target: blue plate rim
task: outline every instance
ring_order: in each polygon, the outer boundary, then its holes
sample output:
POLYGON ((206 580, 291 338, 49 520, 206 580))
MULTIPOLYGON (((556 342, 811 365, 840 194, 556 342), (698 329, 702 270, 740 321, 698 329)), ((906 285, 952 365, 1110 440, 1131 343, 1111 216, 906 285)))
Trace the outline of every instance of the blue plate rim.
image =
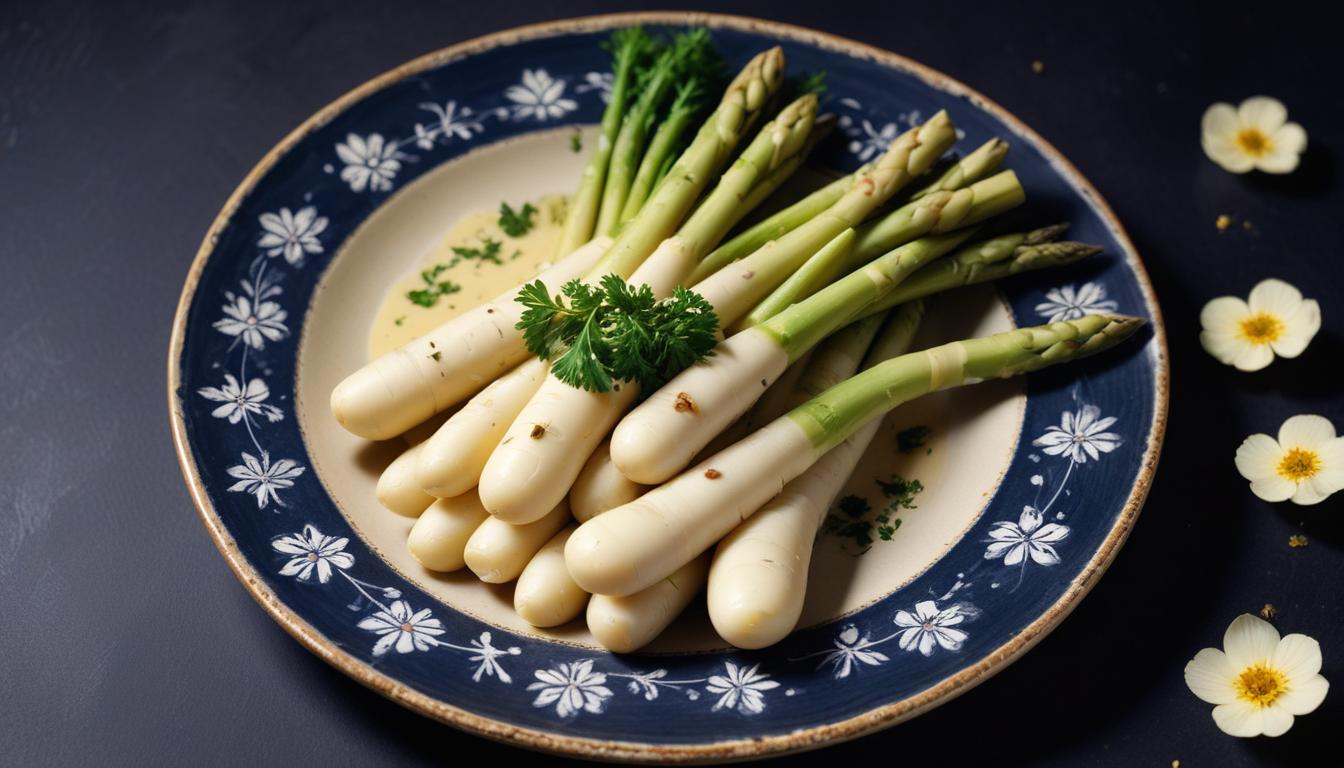
POLYGON ((487 738, 553 753, 608 760, 696 762, 755 758, 805 750, 857 737, 899 723, 958 696, 1008 666, 1052 631, 1078 604, 1113 561, 1131 531, 1149 491, 1161 452, 1169 406, 1169 354, 1161 311, 1150 278, 1127 232, 1101 194, 1053 145, 1003 107, 972 88, 928 66, 876 46, 802 26, 731 14, 653 11, 605 14, 550 21, 503 30, 427 53, 368 80, 317 111, 272 147, 243 179, 214 218, 188 270, 173 321, 167 363, 167 390, 171 432, 180 468, 193 501, 215 545, 250 595, 292 636, 315 655, 376 692, 422 714, 487 738), (339 648, 278 598, 242 553, 211 502, 188 443, 186 418, 178 394, 188 311, 219 236, 243 200, 272 167, 302 139, 366 97, 418 73, 473 54, 534 39, 599 31, 633 25, 700 25, 767 35, 874 62, 913 76, 940 91, 962 97, 996 117, 1034 145, 1094 209, 1124 251, 1152 319, 1154 394, 1152 423, 1132 489, 1104 541, 1056 601, 1037 618, 987 656, 921 692, 841 721, 822 724, 783 735, 682 745, 655 744, 564 735, 490 719, 419 692, 339 648))

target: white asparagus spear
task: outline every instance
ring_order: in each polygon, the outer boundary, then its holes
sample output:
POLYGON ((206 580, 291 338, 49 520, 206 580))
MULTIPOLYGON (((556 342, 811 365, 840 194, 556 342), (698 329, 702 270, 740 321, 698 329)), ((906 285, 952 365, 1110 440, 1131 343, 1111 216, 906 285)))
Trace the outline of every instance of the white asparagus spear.
POLYGON ((624 506, 606 512, 581 525, 566 546, 566 560, 572 577, 581 587, 595 594, 628 595, 654 585, 712 545, 781 491, 785 483, 800 474, 816 460, 816 453, 806 432, 787 418, 781 418, 624 506))
MULTIPOLYGON (((524 309, 516 300, 520 285, 458 316, 426 334, 378 358, 348 376, 332 392, 330 406, 337 421, 351 433, 373 440, 387 439, 400 434, 471 395, 505 371, 525 360, 528 354, 520 332, 514 328, 524 309)), ((588 273, 612 244, 611 238, 602 237, 585 244, 538 276, 549 285, 559 285, 588 273)))
POLYGON ((449 572, 459 570, 465 566, 464 555, 467 541, 488 515, 475 493, 466 493, 450 499, 438 499, 425 510, 410 531, 407 544, 410 552, 425 568, 438 572, 449 572))
POLYGON ((564 559, 564 546, 577 526, 571 523, 556 534, 534 555, 518 578, 514 591, 514 605, 516 613, 531 625, 539 627, 552 627, 566 623, 582 613, 590 595, 575 584, 569 575, 564 559))
MULTIPOLYGON (((490 513, 512 523, 530 522, 565 496, 593 451, 638 396, 638 388, 630 382, 619 382, 609 392, 591 392, 573 387, 551 374, 514 420, 480 474, 479 493, 490 513)), ((696 264, 746 212, 741 200, 756 184, 765 183, 772 171, 806 146, 816 109, 816 96, 806 95, 787 106, 759 134, 722 177, 701 206, 632 273, 630 283, 648 285, 656 297, 663 298, 688 276, 696 264)))
MULTIPOLYGON (((883 421, 879 416, 820 458, 815 465, 785 486, 781 493, 735 528, 716 548, 709 578, 708 604, 711 621, 720 636, 736 647, 753 649, 773 645, 793 630, 803 609, 813 545, 820 522, 848 479, 883 421)), ((813 356, 817 364, 801 381, 798 394, 806 400, 806 389, 824 390, 853 374, 859 367, 862 351, 876 329, 871 320, 863 320, 846 329, 850 338, 835 337, 841 343, 829 345, 813 356)), ((869 366, 907 351, 923 313, 923 305, 916 301, 896 311, 867 356, 869 366)))
POLYGON ((423 442, 406 450, 389 464, 380 475, 376 487, 376 498, 383 507, 399 515, 407 517, 419 517, 435 498, 425 493, 416 481, 415 474, 416 463, 424 444, 423 442))
POLYGON ((704 588, 709 564, 709 555, 703 555, 692 560, 661 581, 641 591, 625 596, 593 595, 588 604, 587 623, 590 632, 601 645, 611 651, 619 653, 632 652, 646 645, 663 632, 704 588))
POLYGON ((610 460, 609 441, 604 441, 589 459, 572 486, 568 496, 572 514, 580 524, 603 512, 634 500, 647 491, 647 487, 628 480, 610 460))
POLYGON ((415 469, 415 480, 426 493, 438 497, 452 497, 466 492, 477 486, 483 469, 491 453, 504 436, 513 418, 533 396, 546 378, 547 366, 541 359, 531 358, 497 380, 474 396, 427 440, 420 453, 415 469))
POLYGON ((486 583, 506 583, 518 577, 532 558, 553 535, 572 519, 567 503, 562 502, 538 520, 524 525, 514 525, 492 516, 481 523, 469 538, 464 553, 465 565, 486 583))
POLYGON ((865 424, 904 402, 939 389, 1027 372, 1099 352, 1124 340, 1144 324, 1142 319, 1122 316, 1088 315, 1082 318, 955 342, 886 361, 831 388, 749 436, 626 505, 604 513, 580 526, 566 545, 566 563, 577 584, 595 594, 626 595, 653 585, 711 546, 782 490, 830 449, 852 436, 865 424))

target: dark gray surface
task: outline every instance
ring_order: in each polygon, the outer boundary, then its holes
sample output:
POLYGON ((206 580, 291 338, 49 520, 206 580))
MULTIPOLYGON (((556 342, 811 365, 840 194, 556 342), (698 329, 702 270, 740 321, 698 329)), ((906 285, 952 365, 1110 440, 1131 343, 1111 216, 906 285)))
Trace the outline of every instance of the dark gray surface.
MULTIPOLYGON (((413 764, 527 757, 427 721, 375 696, 300 649, 245 593, 214 550, 183 488, 167 430, 164 372, 169 326, 183 277, 201 236, 228 194, 263 153, 313 111, 350 88, 420 53, 514 24, 613 9, 602 3, 416 4, 408 2, 46 3, 9 1, 0 11, 0 466, 0 765, 286 764, 413 764)), ((1344 353, 1341 253, 1339 55, 1332 25, 1282 4, 1192 10, 1173 3, 1059 4, 1022 10, 1014 4, 892 3, 875 12, 831 2, 808 8, 742 1, 730 10, 809 25, 893 49, 940 69, 989 95, 1041 132, 1092 178, 1129 228, 1153 275, 1172 335, 1173 403, 1167 449, 1149 505, 1114 568, 1065 625, 1012 668, 960 700, 897 729, 815 755, 835 762, 870 758, 940 765, 991 759, 998 765, 1147 765, 1338 764, 1344 678, 1344 496, 1311 510, 1257 502, 1233 469, 1230 456, 1246 433, 1270 431, 1293 412, 1322 412, 1344 428, 1341 386, 1327 375, 1344 353), (1217 645, 1229 620, 1268 601, 1279 606, 1279 628, 1318 637, 1335 690, 1321 709, 1279 740, 1238 741, 1222 735, 1181 681, 1181 667, 1201 646, 1217 645), (1304 357, 1249 376, 1219 366, 1197 347, 1197 312, 1207 298, 1245 291, 1266 275, 1286 278, 1322 301, 1326 326, 1304 357), (1199 116, 1208 104, 1263 92, 1282 98, 1313 141, 1303 169, 1288 179, 1232 177, 1209 163, 1198 150, 1199 116), (1215 232, 1213 221, 1221 212, 1254 222, 1253 231, 1215 232), (1285 546, 1296 531, 1311 537, 1306 549, 1285 546)))

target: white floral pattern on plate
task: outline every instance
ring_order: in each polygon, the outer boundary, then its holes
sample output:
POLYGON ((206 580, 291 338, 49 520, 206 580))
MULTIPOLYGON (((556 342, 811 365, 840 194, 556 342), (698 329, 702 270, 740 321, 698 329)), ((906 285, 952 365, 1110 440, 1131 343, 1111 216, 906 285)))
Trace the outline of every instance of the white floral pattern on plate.
POLYGON ((319 237, 328 225, 328 218, 317 215, 316 207, 306 206, 293 214, 287 206, 274 213, 264 213, 259 216, 259 223, 264 231, 256 244, 264 249, 268 258, 283 255, 287 262, 295 266, 301 266, 305 255, 319 254, 324 251, 319 237))
POLYGON ((1116 301, 1107 299, 1107 291, 1102 283, 1088 282, 1079 286, 1067 285, 1046 291, 1046 300, 1037 304, 1034 310, 1050 323, 1081 318, 1086 314, 1115 312, 1119 306, 1116 301))
POLYGON ((514 120, 521 120, 530 118, 540 121, 559 118, 578 108, 577 102, 564 96, 566 85, 565 80, 553 78, 544 68, 523 70, 521 84, 512 86, 506 90, 505 95, 514 105, 511 110, 514 120))

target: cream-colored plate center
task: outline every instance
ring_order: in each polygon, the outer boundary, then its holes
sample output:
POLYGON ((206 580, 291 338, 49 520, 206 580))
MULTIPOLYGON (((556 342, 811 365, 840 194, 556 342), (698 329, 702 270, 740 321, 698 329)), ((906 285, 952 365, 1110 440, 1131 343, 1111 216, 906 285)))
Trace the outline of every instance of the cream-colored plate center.
MULTIPOLYGON (((371 444, 344 431, 329 414, 328 397, 335 385, 377 351, 432 321, 502 291, 531 276, 554 240, 546 227, 516 242, 491 229, 500 202, 537 204, 539 223, 548 215, 545 197, 572 191, 586 155, 571 152, 571 128, 533 134, 480 149, 439 168, 393 195, 345 244, 326 271, 310 308, 299 350, 297 414, 317 476, 363 539, 400 573, 449 606, 510 631, 595 646, 580 619, 556 630, 536 630, 513 614, 511 587, 482 584, 468 571, 440 575, 426 570, 406 551, 406 536, 414 522, 380 508, 373 493, 379 472, 407 444, 400 440, 371 444), (441 296, 429 309, 405 300, 406 293, 427 286, 422 270, 451 260, 452 247, 478 247, 491 237, 501 242, 500 264, 468 261, 434 277, 434 281, 452 280, 461 290, 441 296)), ((1023 382, 1016 378, 938 393, 892 412, 843 493, 862 499, 873 522, 870 547, 857 535, 823 534, 817 542, 802 627, 854 612, 894 591, 934 563, 978 517, 1000 481, 1015 448, 1025 408, 1023 382), (909 509, 899 505, 888 514, 889 540, 883 540, 875 516, 894 502, 877 482, 895 478, 922 484, 909 509), (923 445, 913 445, 914 427, 928 427, 923 445)), ((916 342, 917 347, 1010 329, 1011 317, 991 287, 957 291, 954 300, 933 301, 916 342)), ((655 653, 724 648, 710 626, 701 600, 647 650, 655 653)), ((844 507, 855 512, 863 505, 850 498, 844 507)), ((595 139, 591 130, 584 135, 584 147, 595 139)))

